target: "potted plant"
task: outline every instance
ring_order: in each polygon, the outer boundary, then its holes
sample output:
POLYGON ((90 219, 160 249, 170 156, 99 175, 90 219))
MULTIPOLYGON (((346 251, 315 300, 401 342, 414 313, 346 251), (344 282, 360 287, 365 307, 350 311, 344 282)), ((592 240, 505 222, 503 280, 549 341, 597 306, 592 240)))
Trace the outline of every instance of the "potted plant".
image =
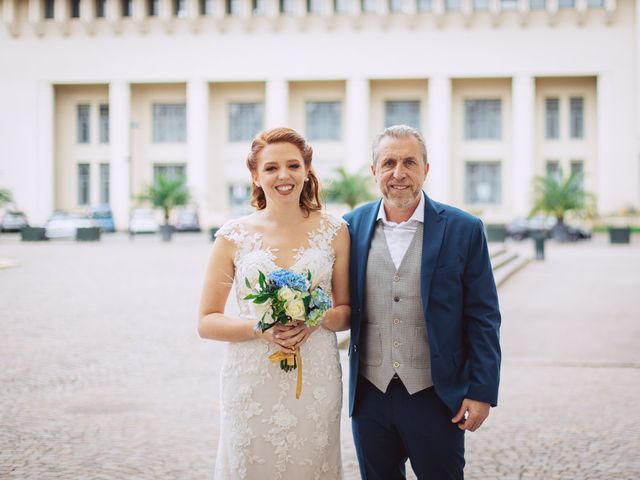
POLYGON ((361 171, 357 173, 349 173, 344 167, 340 167, 334 170, 337 174, 337 178, 328 182, 325 186, 322 191, 325 200, 345 204, 352 210, 360 203, 374 199, 376 197, 370 193, 370 178, 364 175, 361 171))
POLYGON ((190 199, 190 195, 186 186, 186 181, 184 177, 168 177, 163 175, 159 175, 154 184, 147 187, 143 194, 138 197, 140 200, 149 202, 154 206, 163 209, 164 225, 160 226, 160 231, 163 241, 170 241, 173 233, 173 227, 169 224, 169 220, 171 212, 174 207, 186 205, 190 199))
POLYGON ((565 223, 565 217, 568 212, 579 214, 588 211, 587 198, 591 196, 586 193, 582 187, 580 174, 573 174, 567 177, 554 175, 540 176, 534 178, 534 204, 529 216, 539 213, 544 213, 555 217, 557 222, 552 231, 552 236, 563 243, 570 239, 569 229, 565 223))

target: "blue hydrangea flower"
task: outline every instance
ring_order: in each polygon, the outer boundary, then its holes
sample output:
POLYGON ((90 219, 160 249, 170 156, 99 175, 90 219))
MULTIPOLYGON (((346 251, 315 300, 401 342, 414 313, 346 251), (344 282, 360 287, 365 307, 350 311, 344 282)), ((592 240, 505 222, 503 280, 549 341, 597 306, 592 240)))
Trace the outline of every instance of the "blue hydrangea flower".
POLYGON ((314 307, 318 308, 323 311, 329 310, 332 306, 332 302, 325 292, 320 288, 315 288, 311 293, 310 303, 310 307, 314 308, 314 307))
POLYGON ((267 277, 268 282, 277 287, 287 286, 293 289, 303 292, 309 289, 309 285, 308 280, 301 275, 285 269, 281 269, 271 272, 267 277))

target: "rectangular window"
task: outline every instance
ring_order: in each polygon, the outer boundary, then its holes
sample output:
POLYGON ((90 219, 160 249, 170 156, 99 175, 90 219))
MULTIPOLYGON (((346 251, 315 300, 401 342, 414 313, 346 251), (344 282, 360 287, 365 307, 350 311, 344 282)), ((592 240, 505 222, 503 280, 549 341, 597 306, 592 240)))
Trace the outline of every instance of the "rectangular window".
POLYGON ((403 13, 405 9, 405 1, 403 0, 388 0, 389 2, 389 11, 392 13, 403 13))
POLYGON ((188 11, 187 0, 173 0, 173 11, 174 15, 178 18, 187 18, 188 14, 188 11))
POLYGON ((71 0, 70 5, 70 12, 71 18, 80 18, 80 0, 71 0))
POLYGON ((110 165, 107 163, 100 163, 100 176, 99 180, 100 184, 100 204, 108 204, 110 201, 109 191, 110 175, 110 165))
POLYGON ((547 160, 546 165, 545 172, 546 176, 554 178, 559 181, 562 179, 562 169, 558 160, 547 160))
POLYGON ((573 177, 574 174, 577 178, 577 181, 583 191, 584 189, 584 162, 581 160, 572 160, 570 163, 570 173, 573 177))
POLYGON ((83 206, 89 204, 90 200, 90 165, 87 163, 78 164, 77 174, 78 196, 78 205, 83 206))
POLYGON ((489 0, 473 0, 473 10, 476 11, 488 11, 489 9, 489 0))
POLYGON ((350 0, 334 0, 334 9, 335 13, 341 14, 345 14, 350 12, 351 5, 350 0))
POLYGON ((261 102, 256 102, 252 103, 229 103, 229 142, 238 142, 251 141, 264 127, 264 104, 261 102))
POLYGON ((130 17, 132 16, 133 4, 133 0, 121 0, 122 16, 125 17, 130 17))
POLYGON ((109 143, 109 105, 99 105, 99 142, 104 144, 105 143, 109 143))
POLYGON ((385 101, 385 128, 394 125, 407 125, 420 130, 420 103, 419 99, 414 101, 385 101))
POLYGON ((587 6, 590 8, 602 8, 604 5, 604 1, 602 0, 587 0, 587 6))
POLYGON ((152 108, 153 124, 153 143, 186 143, 186 106, 183 102, 182 104, 153 104, 152 108))
POLYGON ((77 144, 86 144, 90 143, 90 105, 83 104, 81 105, 77 105, 77 144))
POLYGON ((465 111, 464 134, 465 139, 470 140, 486 139, 493 140, 497 140, 501 139, 501 99, 483 99, 481 100, 465 100, 464 105, 465 111))
POLYGON ((501 9, 504 11, 513 11, 518 9, 518 0, 501 0, 501 9))
POLYGON ((280 13, 286 15, 294 15, 295 13, 295 0, 279 0, 279 3, 280 13))
POLYGON ((154 164, 153 169, 153 173, 154 183, 157 183, 158 177, 162 176, 168 179, 177 179, 186 178, 186 166, 183 164, 154 164))
POLYGON ((268 12, 268 5, 267 0, 252 0, 252 14, 255 16, 263 16, 267 14, 268 12))
POLYGON ((376 13, 377 11, 377 0, 361 0, 361 8, 363 13, 376 13))
POLYGON ((237 16, 241 15, 241 12, 242 4, 241 0, 226 0, 226 14, 232 16, 237 16))
POLYGON ((432 0, 417 0, 417 8, 418 12, 428 12, 432 11, 433 7, 432 6, 432 0))
POLYGON ((546 8, 546 0, 529 0, 529 6, 531 10, 545 10, 546 8))
POLYGON ((461 0, 445 0, 445 10, 448 11, 459 11, 461 6, 461 0))
POLYGON ((204 16, 213 16, 215 12, 215 0, 200 0, 200 14, 204 16))
POLYGON ((545 139, 558 139, 559 137, 560 120, 559 115, 559 98, 545 98, 545 139))
POLYGON ((159 0, 147 0, 147 15, 151 17, 155 17, 159 16, 159 0))
POLYGON ((96 0, 95 3, 95 7, 96 17, 99 18, 104 18, 106 15, 106 0, 96 0))
POLYGON ((232 183, 228 185, 228 197, 230 210, 235 214, 245 213, 249 213, 248 205, 250 205, 251 195, 251 185, 247 183, 232 183))
POLYGON ((54 15, 55 11, 54 7, 55 5, 55 0, 44 0, 44 18, 47 19, 54 19, 54 15))
POLYGON ((306 126, 306 133, 309 140, 326 141, 339 141, 341 138, 341 102, 306 102, 305 106, 306 126))
POLYGON ((570 97, 570 138, 575 139, 579 139, 584 138, 584 99, 581 97, 570 97))
POLYGON ((307 12, 311 14, 317 14, 319 15, 323 13, 324 6, 322 5, 324 4, 323 0, 307 0, 307 12))
POLYGON ((500 162, 466 162, 465 167, 465 190, 464 195, 466 204, 501 204, 501 166, 500 162))
POLYGON ((567 9, 574 8, 575 6, 575 0, 558 0, 558 7, 561 9, 567 9))

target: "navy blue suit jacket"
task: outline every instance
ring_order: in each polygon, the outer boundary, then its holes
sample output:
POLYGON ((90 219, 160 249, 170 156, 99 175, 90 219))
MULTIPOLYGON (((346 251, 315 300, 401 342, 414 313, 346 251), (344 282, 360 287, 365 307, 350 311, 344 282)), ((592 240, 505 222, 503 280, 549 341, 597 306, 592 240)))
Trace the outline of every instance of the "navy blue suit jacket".
MULTIPOLYGON (((464 397, 481 401, 496 406, 497 402, 501 353, 499 343, 500 314, 496 288, 482 221, 456 208, 433 201, 425 194, 424 229, 420 281, 421 296, 430 349, 432 377, 436 393, 453 413, 457 412, 464 397)), ((345 215, 351 237, 350 273, 351 317, 349 400, 349 414, 353 415, 360 360, 360 343, 362 327, 365 320, 365 284, 367 260, 381 200, 364 205, 345 215)))

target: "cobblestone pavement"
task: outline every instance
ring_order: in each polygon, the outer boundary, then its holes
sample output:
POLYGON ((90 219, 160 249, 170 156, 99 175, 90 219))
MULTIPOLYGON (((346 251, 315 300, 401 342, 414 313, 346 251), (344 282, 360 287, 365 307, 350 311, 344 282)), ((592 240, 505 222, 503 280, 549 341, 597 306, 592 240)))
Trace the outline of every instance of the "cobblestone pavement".
MULTIPOLYGON (((179 236, 170 244, 163 244, 154 237, 140 237, 131 243, 125 236, 111 236, 96 244, 77 244, 73 242, 20 243, 15 236, 1 235, 0 257, 19 261, 19 265, 0 270, 0 479, 211 479, 217 446, 218 374, 224 344, 199 340, 196 331, 196 312, 209 244, 204 235, 179 236)), ((548 245, 546 262, 534 262, 501 287, 504 360, 500 404, 480 431, 467 435, 467 479, 640 479, 640 417, 636 403, 640 393, 640 244, 610 247, 602 237, 589 243, 577 245, 548 245)), ((343 460, 346 480, 359 479, 346 412, 343 421, 343 460)))

